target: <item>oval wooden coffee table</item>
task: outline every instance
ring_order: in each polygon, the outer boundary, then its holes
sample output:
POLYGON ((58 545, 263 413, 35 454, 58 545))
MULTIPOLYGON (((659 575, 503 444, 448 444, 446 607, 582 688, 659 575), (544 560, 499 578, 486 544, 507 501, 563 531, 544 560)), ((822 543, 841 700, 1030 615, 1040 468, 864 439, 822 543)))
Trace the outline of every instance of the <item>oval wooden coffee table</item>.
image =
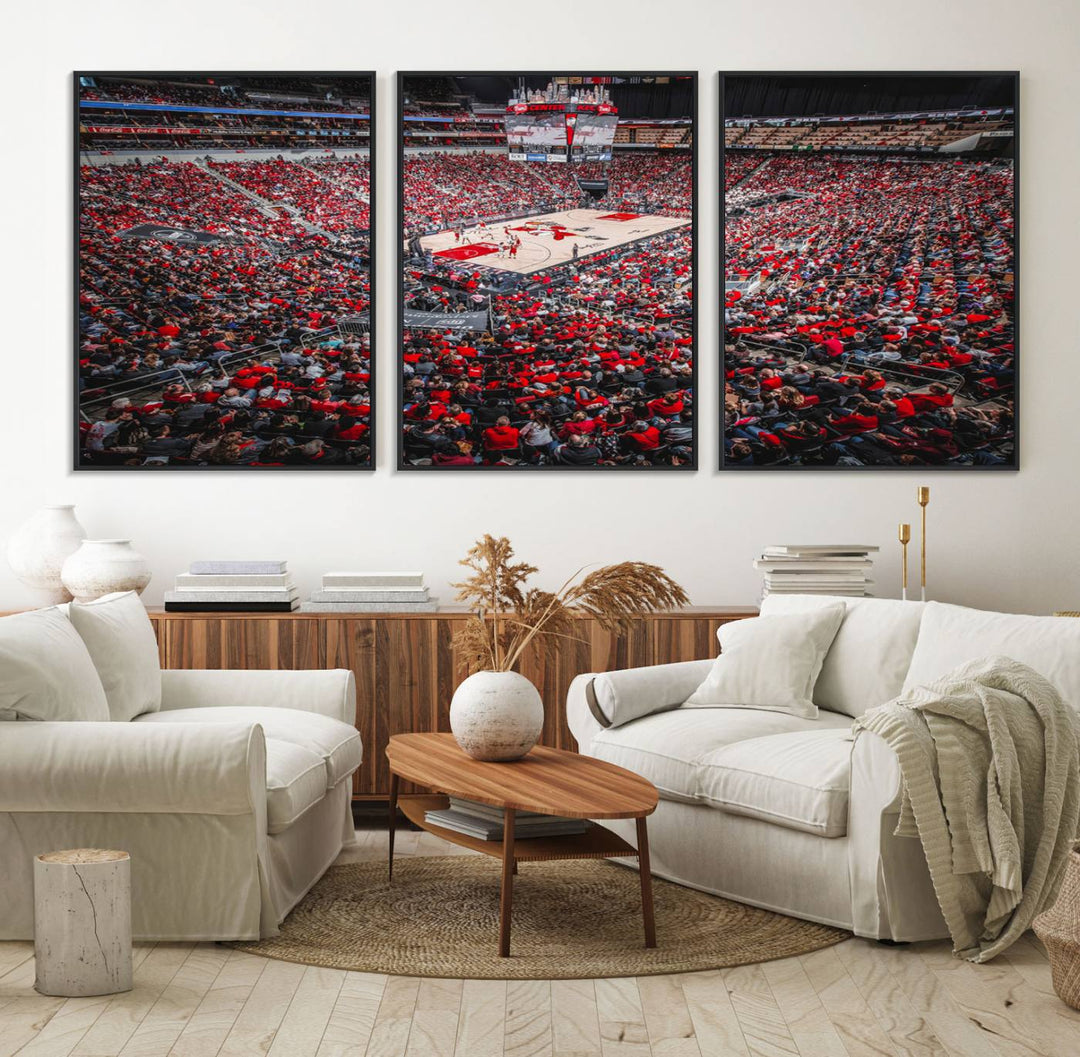
POLYGON ((502 860, 499 944, 499 956, 509 957, 513 878, 518 862, 581 858, 638 857, 646 948, 656 944, 646 817, 654 811, 658 797, 656 788, 644 778, 622 768, 575 753, 538 746, 521 760, 510 762, 480 762, 464 754, 450 733, 416 733, 391 736, 386 752, 391 774, 389 812, 389 873, 392 881, 395 826, 398 805, 411 822, 443 839, 502 860), (503 841, 485 841, 427 823, 425 813, 448 807, 447 794, 504 809, 503 841), (584 819, 636 819, 638 848, 604 827, 594 824, 581 835, 527 838, 515 842, 514 821, 517 810, 584 819), (401 777, 432 790, 436 795, 397 797, 401 777))

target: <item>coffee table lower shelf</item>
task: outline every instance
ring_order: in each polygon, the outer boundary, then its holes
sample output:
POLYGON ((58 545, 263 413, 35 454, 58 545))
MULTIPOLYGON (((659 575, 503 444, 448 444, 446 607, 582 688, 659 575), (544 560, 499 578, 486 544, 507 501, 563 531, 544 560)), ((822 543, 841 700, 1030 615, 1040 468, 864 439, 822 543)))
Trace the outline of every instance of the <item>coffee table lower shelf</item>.
POLYGON ((395 819, 398 806, 409 820, 422 829, 455 844, 501 860, 502 866, 500 901, 499 955, 509 957, 513 878, 519 862, 570 859, 636 857, 639 861, 645 946, 651 948, 656 946, 653 900, 648 850, 647 824, 644 815, 636 818, 638 849, 605 827, 594 823, 581 835, 514 839, 513 830, 514 810, 505 809, 509 826, 502 841, 482 840, 428 823, 426 819, 426 811, 447 809, 450 800, 443 794, 397 796, 397 776, 395 772, 391 778, 389 822, 389 877, 392 884, 393 874, 395 819))
MULTIPOLYGON (((518 838, 513 843, 514 860, 521 861, 622 857, 637 857, 637 850, 625 840, 603 826, 593 823, 584 833, 566 836, 518 838)), ((448 797, 440 795, 412 795, 398 798, 398 805, 405 816, 415 825, 447 841, 496 858, 503 858, 503 840, 484 840, 428 823, 425 817, 427 811, 446 809, 449 805, 448 797)))

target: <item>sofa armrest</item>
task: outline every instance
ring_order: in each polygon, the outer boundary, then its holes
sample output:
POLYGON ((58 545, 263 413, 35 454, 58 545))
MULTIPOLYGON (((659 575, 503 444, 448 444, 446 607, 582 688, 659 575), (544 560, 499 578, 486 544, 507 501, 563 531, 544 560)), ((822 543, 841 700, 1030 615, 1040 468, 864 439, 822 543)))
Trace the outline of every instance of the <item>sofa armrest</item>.
POLYGON ((206 725, 191 723, 160 725, 114 722, 7 722, 0 729, 0 812, 184 813, 218 815, 262 815, 265 811, 265 739, 258 724, 240 723, 206 725))
POLYGON ((708 674, 713 664, 712 659, 659 665, 601 673, 588 673, 575 678, 568 693, 567 710, 568 723, 580 745, 586 745, 599 730, 622 725, 649 714, 678 707, 694 692, 708 674))
POLYGON ((849 875, 852 894, 853 931, 860 936, 905 941, 947 934, 918 838, 896 835, 902 795, 902 778, 898 759, 889 745, 875 732, 858 730, 852 749, 848 831, 849 875))
POLYGON ((313 670, 202 670, 166 669, 162 671, 162 711, 168 710, 220 706, 252 706, 288 708, 318 713, 354 726, 356 717, 356 688, 353 673, 347 669, 313 670))
POLYGON ((593 737, 605 728, 594 716, 587 701, 587 689, 597 673, 587 673, 576 676, 572 681, 568 689, 566 705, 566 716, 567 724, 578 745, 578 751, 587 754, 593 737))

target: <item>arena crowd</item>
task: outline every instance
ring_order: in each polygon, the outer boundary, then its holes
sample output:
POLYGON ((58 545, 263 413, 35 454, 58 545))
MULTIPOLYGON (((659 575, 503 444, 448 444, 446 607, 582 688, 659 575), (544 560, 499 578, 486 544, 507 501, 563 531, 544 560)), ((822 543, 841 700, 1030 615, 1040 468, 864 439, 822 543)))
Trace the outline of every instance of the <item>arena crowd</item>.
POLYGON ((345 322, 369 311, 368 204, 356 193, 368 184, 366 156, 337 159, 326 174, 332 185, 297 162, 282 162, 240 173, 251 186, 276 193, 255 202, 215 176, 214 169, 191 162, 83 166, 80 177, 80 347, 81 465, 218 465, 264 467, 370 465, 370 351, 367 333, 345 322), (124 236, 125 230, 147 222, 216 237, 198 242, 124 236), (321 206, 308 196, 313 180, 329 191, 321 206))
POLYGON ((872 465, 999 464, 1009 461, 1015 436, 1012 398, 1014 379, 1013 171, 1007 162, 966 158, 924 159, 727 151, 725 255, 725 461, 730 465, 872 465))
MULTIPOLYGON (((436 327, 406 327, 403 336, 403 451, 406 464, 430 466, 682 466, 693 462, 694 416, 692 233, 683 228, 513 281, 508 289, 493 289, 491 272, 421 259, 406 263, 403 296, 406 310, 446 314, 448 323, 436 327), (454 326, 455 314, 487 312, 487 325, 477 329, 454 326)), ((643 154, 616 160, 608 169, 611 190, 599 204, 584 197, 568 167, 510 162, 504 154, 459 152, 409 156, 405 165, 406 229, 414 233, 491 220, 503 215, 584 207, 690 216, 692 197, 689 158, 643 154)))

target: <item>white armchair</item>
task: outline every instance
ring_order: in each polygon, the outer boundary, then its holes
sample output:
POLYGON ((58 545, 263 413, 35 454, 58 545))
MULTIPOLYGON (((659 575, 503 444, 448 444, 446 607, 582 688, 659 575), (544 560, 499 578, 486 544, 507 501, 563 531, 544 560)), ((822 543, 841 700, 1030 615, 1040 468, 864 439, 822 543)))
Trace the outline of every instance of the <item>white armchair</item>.
POLYGON ((133 935, 142 940, 205 940, 250 939, 274 934, 281 920, 326 870, 352 836, 351 775, 361 763, 362 747, 354 726, 355 684, 350 671, 174 671, 160 672, 160 710, 144 712, 127 721, 0 722, 0 932, 0 939, 30 939, 33 935, 33 856, 59 848, 93 846, 126 850, 131 855, 133 935))

